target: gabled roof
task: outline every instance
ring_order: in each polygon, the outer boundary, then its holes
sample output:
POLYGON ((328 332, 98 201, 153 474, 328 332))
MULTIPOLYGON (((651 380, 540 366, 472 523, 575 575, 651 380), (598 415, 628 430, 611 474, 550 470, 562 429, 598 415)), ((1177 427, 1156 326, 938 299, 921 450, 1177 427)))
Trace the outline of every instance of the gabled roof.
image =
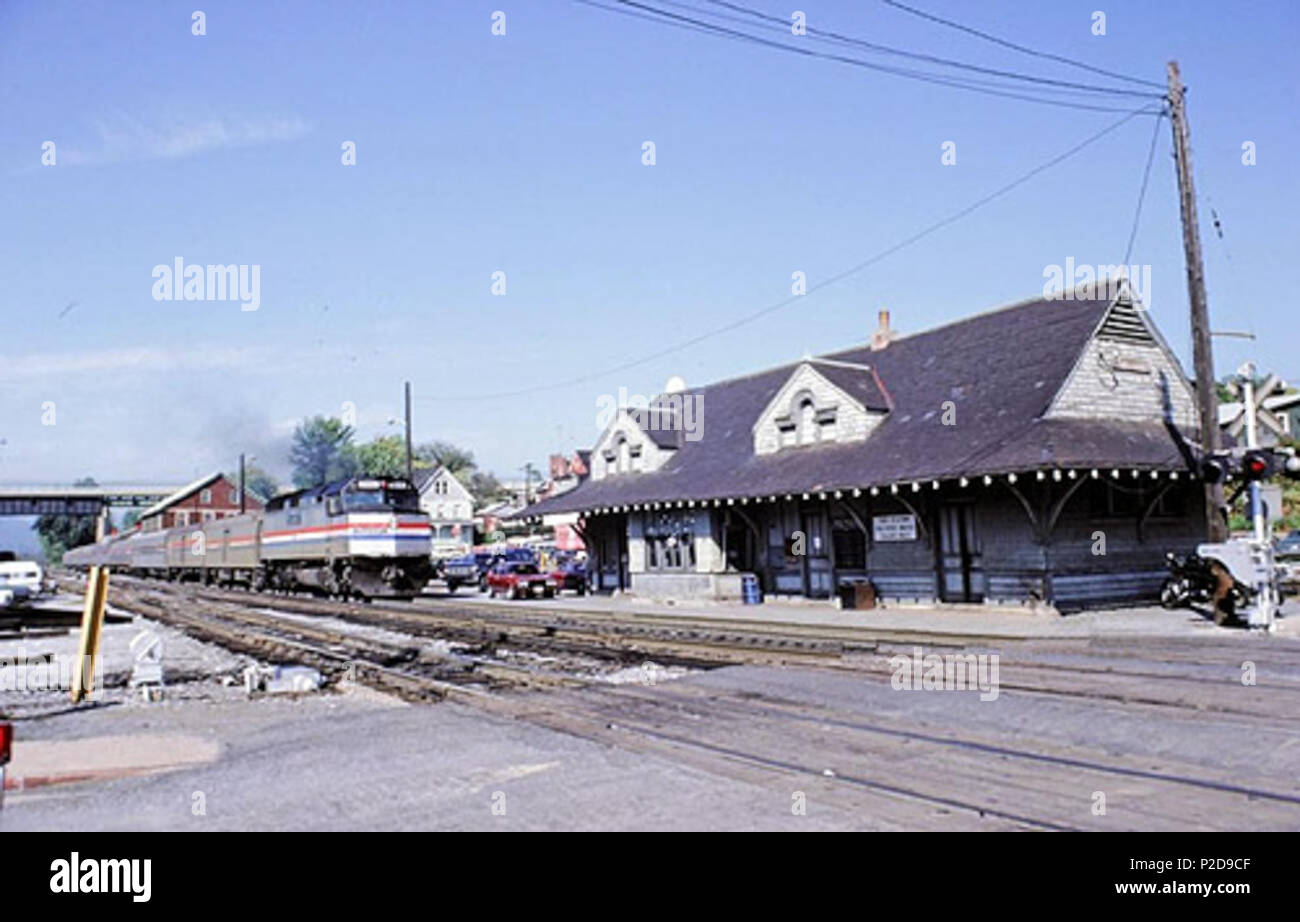
POLYGON ((418 493, 423 496, 440 474, 446 473, 448 482, 454 485, 454 489, 458 497, 472 499, 472 495, 469 489, 444 465, 438 465, 432 468, 419 468, 414 471, 414 484, 418 493))
POLYGON ((1055 466, 1169 468, 1184 466, 1180 449, 1161 422, 1127 423, 1105 419, 1045 420, 1041 418, 1114 301, 1104 294, 1088 299, 1036 298, 895 340, 877 352, 864 345, 823 357, 833 361, 870 366, 872 373, 813 362, 813 366, 843 388, 889 413, 865 441, 804 446, 762 455, 754 454, 751 426, 801 361, 694 390, 701 398, 702 439, 684 442, 658 471, 611 475, 527 508, 529 515, 656 501, 774 495, 998 473, 1055 466), (941 423, 948 400, 955 410, 955 426, 941 423))
POLYGON ((439 464, 432 467, 415 468, 413 472, 414 485, 417 491, 422 494, 431 482, 441 473, 448 469, 443 465, 439 464))
POLYGON ((877 372, 869 361, 850 364, 832 364, 825 360, 831 357, 822 357, 809 359, 807 364, 838 388, 860 403, 868 411, 886 412, 891 409, 890 399, 877 372))
POLYGON ((146 509, 140 514, 139 519, 143 520, 164 511, 169 507, 198 491, 207 487, 223 477, 223 472, 219 470, 182 487, 168 496, 146 509))

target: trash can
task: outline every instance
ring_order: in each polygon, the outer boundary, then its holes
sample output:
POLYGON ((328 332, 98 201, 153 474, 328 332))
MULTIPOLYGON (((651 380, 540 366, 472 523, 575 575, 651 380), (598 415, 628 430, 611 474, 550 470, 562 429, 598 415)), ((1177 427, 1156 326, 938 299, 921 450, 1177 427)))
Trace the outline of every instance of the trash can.
POLYGON ((741 574, 741 592, 743 604, 748 605, 761 604, 763 600, 761 584, 756 574, 741 574))
POLYGON ((875 597, 874 588, 868 579, 857 578, 842 581, 839 586, 839 596, 842 609, 873 609, 875 604, 875 597))

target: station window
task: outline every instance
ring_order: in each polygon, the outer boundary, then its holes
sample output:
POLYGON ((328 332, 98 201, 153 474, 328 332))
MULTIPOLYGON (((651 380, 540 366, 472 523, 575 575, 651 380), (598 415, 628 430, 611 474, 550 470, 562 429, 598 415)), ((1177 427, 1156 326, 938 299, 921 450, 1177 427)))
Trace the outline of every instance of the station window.
POLYGON ((1145 507, 1142 488, 1116 484, 1110 481, 1106 481, 1097 484, 1091 495, 1090 512, 1093 519, 1127 519, 1136 518, 1145 507))
POLYGON ((866 570, 866 536, 862 528, 844 510, 838 510, 832 515, 831 528, 831 537, 835 569, 848 570, 866 570))
POLYGON ((645 533, 646 561, 647 569, 656 571, 695 570, 693 538, 693 518, 664 513, 647 517, 645 533))
POLYGON ((205 505, 211 504, 212 500, 212 493, 210 489, 203 489, 200 494, 200 502, 205 505))

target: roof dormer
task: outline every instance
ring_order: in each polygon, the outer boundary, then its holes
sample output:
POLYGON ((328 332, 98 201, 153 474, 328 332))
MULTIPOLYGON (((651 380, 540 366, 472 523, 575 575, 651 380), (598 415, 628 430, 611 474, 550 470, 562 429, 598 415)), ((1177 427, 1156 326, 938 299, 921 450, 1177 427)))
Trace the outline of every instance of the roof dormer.
POLYGON ((755 454, 768 454, 785 449, 824 443, 865 440, 888 412, 887 399, 874 372, 869 367, 812 359, 797 367, 769 402, 753 427, 755 454), (814 367, 814 362, 821 362, 826 368, 814 367))

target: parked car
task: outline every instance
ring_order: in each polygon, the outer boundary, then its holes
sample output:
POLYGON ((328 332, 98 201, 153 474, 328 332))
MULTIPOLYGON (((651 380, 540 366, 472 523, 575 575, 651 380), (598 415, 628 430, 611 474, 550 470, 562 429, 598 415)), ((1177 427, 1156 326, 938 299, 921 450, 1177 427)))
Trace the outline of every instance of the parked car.
POLYGON ((1275 543, 1275 556, 1280 557, 1300 557, 1300 529, 1290 531, 1287 535, 1278 539, 1275 543))
POLYGON ((1290 593, 1300 587, 1300 530, 1293 530, 1275 542, 1274 552, 1275 562, 1280 584, 1290 593))
POLYGON ((11 559, 0 563, 0 590, 5 593, 4 605, 22 605, 41 595, 46 586, 43 570, 35 561, 11 559))
POLYGON ((490 571, 486 578, 489 592, 491 596, 505 595, 516 599, 536 597, 552 598, 555 594, 555 589, 548 575, 542 573, 535 563, 527 562, 501 562, 490 571))
POLYGON ((476 556, 481 556, 485 558, 480 566, 479 591, 488 591, 487 577, 489 572, 500 564, 505 563, 523 563, 538 564, 538 559, 534 551, 528 548, 517 548, 513 547, 476 556))
POLYGON ((557 594, 566 590, 574 591, 579 595, 585 595, 588 590, 588 570, 584 563, 574 560, 560 562, 551 572, 550 576, 552 583, 557 594))
POLYGON ((441 576, 445 582, 449 593, 455 593, 461 585, 477 585, 486 569, 487 560, 491 555, 482 555, 485 559, 480 561, 480 555, 471 554, 461 557, 448 559, 441 562, 441 576))

